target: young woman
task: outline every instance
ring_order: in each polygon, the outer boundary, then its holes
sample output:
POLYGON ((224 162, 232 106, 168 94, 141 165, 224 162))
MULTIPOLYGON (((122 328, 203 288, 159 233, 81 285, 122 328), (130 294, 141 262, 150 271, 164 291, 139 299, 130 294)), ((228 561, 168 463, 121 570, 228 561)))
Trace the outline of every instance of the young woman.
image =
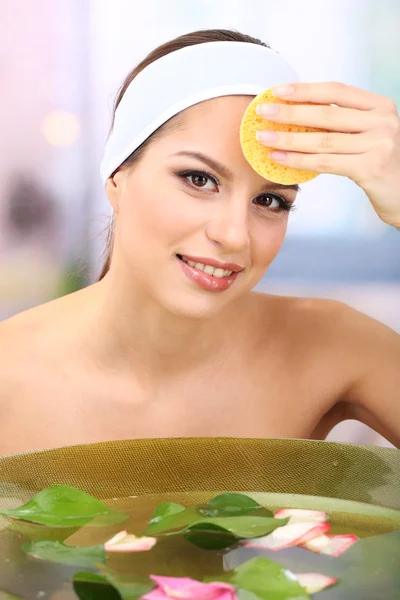
MULTIPOLYGON (((114 212, 107 259, 99 281, 77 292, 16 315, 0 324, 0 453, 4 454, 73 444, 127 438, 190 436, 218 436, 324 438, 334 425, 349 417, 366 423, 395 444, 400 446, 400 336, 384 325, 339 302, 262 294, 251 292, 278 253, 285 236, 289 212, 296 200, 297 186, 286 186, 268 181, 255 172, 244 157, 239 140, 239 127, 244 111, 256 93, 240 79, 237 87, 194 95, 171 114, 163 110, 166 95, 182 93, 190 85, 209 90, 212 75, 225 79, 225 69, 234 61, 233 77, 239 78, 242 62, 233 60, 235 47, 242 54, 260 52, 287 75, 282 59, 259 40, 228 30, 207 30, 184 35, 154 50, 127 78, 117 98, 114 122, 102 169, 107 195, 114 212), (174 66, 192 47, 187 77, 174 66), (159 111, 149 130, 150 117, 139 117, 154 109, 159 111), (220 53, 228 46, 228 60, 220 53)), ((285 98, 314 105, 282 105, 274 121, 327 129, 329 133, 282 133, 266 144, 286 153, 286 164, 295 168, 350 177, 364 190, 381 220, 400 229, 400 120, 393 100, 339 83, 294 83, 294 92, 285 98)), ((250 72, 258 58, 243 65, 250 72)), ((260 91, 269 87, 267 72, 260 91)))

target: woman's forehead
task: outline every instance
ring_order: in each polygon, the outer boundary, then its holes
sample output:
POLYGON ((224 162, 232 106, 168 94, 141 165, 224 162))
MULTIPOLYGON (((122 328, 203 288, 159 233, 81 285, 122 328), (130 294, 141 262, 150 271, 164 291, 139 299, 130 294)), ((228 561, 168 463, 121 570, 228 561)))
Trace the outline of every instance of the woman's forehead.
POLYGON ((186 127, 214 126, 219 123, 224 124, 231 122, 240 126, 241 120, 246 109, 254 96, 236 95, 230 95, 209 99, 191 106, 180 113, 183 122, 186 127))

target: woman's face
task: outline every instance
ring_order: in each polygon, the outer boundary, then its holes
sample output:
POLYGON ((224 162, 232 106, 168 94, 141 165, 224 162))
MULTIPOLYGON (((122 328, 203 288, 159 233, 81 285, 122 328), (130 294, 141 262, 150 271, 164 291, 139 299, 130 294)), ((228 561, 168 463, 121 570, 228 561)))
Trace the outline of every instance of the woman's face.
POLYGON ((227 96, 204 101, 185 110, 178 117, 178 125, 150 143, 143 155, 131 169, 122 169, 107 181, 107 194, 116 212, 116 230, 112 263, 118 265, 117 272, 127 283, 131 281, 155 302, 175 314, 198 318, 214 315, 255 286, 276 256, 284 239, 289 213, 287 209, 295 200, 297 190, 265 180, 250 167, 242 152, 239 137, 240 123, 244 112, 251 100, 250 96, 227 96))

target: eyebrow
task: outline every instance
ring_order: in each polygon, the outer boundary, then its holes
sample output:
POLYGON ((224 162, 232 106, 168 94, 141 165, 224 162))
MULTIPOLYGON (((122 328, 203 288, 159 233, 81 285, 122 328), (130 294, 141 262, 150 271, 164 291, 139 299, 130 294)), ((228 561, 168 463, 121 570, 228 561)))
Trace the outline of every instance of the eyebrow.
MULTIPOLYGON (((224 178, 229 181, 232 181, 234 177, 232 171, 225 165, 213 158, 200 152, 194 151, 181 151, 172 155, 173 156, 185 156, 197 159, 205 163, 206 164, 224 178)), ((268 188, 291 189, 297 192, 301 192, 302 191, 299 185, 297 184, 286 185, 273 182, 270 182, 268 188)))

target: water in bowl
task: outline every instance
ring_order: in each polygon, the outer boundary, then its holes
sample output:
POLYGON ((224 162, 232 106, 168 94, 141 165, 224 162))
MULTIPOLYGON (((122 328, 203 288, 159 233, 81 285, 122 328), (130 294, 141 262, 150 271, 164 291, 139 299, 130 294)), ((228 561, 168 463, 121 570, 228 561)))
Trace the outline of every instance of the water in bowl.
MULTIPOLYGON (((199 548, 191 544, 179 535, 161 538, 152 551, 139 553, 110 555, 107 565, 119 573, 150 575, 184 576, 200 579, 206 576, 219 577, 224 571, 232 569, 255 556, 265 556, 289 568, 294 572, 317 572, 338 576, 341 580, 338 585, 321 593, 324 599, 349 598, 350 588, 353 600, 383 597, 389 600, 400 597, 400 580, 393 580, 393 572, 386 572, 383 549, 379 560, 370 566, 370 556, 364 556, 364 564, 360 566, 360 558, 352 566, 344 554, 338 558, 317 555, 299 548, 292 548, 276 552, 246 548, 238 548, 227 551, 212 551, 199 548), (367 576, 373 569, 377 588, 372 587, 367 576), (385 585, 386 595, 377 596, 377 589, 381 590, 385 585)), ((123 528, 137 535, 142 535, 156 506, 165 501, 175 502, 187 506, 203 504, 223 490, 174 493, 106 499, 105 504, 129 513, 130 519, 118 525, 106 527, 85 526, 77 530, 53 530, 35 525, 18 523, 0 530, 0 589, 29 600, 33 599, 70 600, 76 597, 71 582, 74 573, 88 569, 45 562, 28 556, 20 549, 23 543, 39 536, 49 539, 50 534, 67 544, 84 546, 102 544, 123 528)), ((355 533, 360 539, 400 530, 400 512, 368 504, 311 496, 257 492, 242 492, 252 497, 260 504, 274 511, 280 508, 305 508, 327 511, 332 533, 355 533)), ((400 571, 400 559, 395 558, 394 570, 400 571)))

